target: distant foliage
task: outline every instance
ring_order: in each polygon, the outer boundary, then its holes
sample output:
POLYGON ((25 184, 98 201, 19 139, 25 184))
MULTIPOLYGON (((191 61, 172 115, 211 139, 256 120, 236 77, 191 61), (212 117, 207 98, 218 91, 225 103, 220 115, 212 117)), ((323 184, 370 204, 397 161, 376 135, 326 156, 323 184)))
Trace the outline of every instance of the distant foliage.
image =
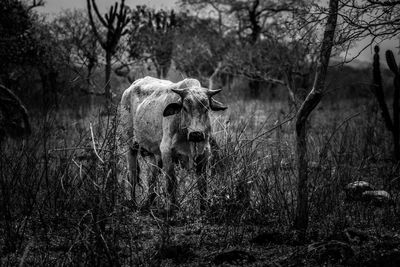
POLYGON ((15 138, 27 135, 31 133, 31 126, 29 120, 28 113, 26 109, 18 97, 7 88, 1 85, 0 86, 0 147, 4 137, 8 136, 12 138, 15 138))
POLYGON ((190 16, 187 16, 184 21, 184 25, 179 30, 176 36, 173 57, 176 64, 176 68, 190 77, 197 77, 203 80, 208 78, 218 66, 218 63, 223 61, 224 57, 230 46, 229 37, 223 38, 215 28, 211 19, 203 19, 190 16))
POLYGON ((145 6, 137 6, 135 10, 132 11, 132 22, 129 40, 129 54, 132 59, 138 59, 146 61, 150 60, 154 66, 158 77, 165 78, 171 65, 176 29, 180 27, 182 24, 181 14, 177 14, 172 10, 168 12, 163 10, 156 11, 145 6))
POLYGON ((65 59, 65 54, 61 53, 61 44, 54 34, 50 24, 45 19, 34 12, 32 8, 41 3, 34 1, 32 6, 28 6, 19 1, 9 0, 0 2, 1 13, 2 12, 0 23, 0 80, 4 85, 13 90, 20 89, 32 93, 32 88, 35 85, 33 81, 40 80, 42 89, 41 98, 42 102, 47 104, 54 103, 57 105, 57 93, 60 87, 58 83, 59 74, 68 63, 65 59))
MULTIPOLYGON (((74 10, 66 10, 61 13, 51 22, 51 26, 57 39, 61 45, 61 53, 72 66, 77 69, 77 74, 81 74, 86 81, 88 88, 91 84, 91 77, 93 72, 98 65, 101 57, 103 54, 99 43, 95 35, 92 30, 86 10, 80 10, 76 9, 74 10), (82 67, 86 69, 86 74, 79 71, 82 67)), ((99 22, 95 21, 96 26, 99 22)))
POLYGON ((7 85, 12 77, 14 71, 23 64, 31 62, 36 53, 35 40, 34 32, 32 31, 34 20, 26 6, 23 5, 20 1, 14 0, 6 0, 0 2, 0 79, 7 85))

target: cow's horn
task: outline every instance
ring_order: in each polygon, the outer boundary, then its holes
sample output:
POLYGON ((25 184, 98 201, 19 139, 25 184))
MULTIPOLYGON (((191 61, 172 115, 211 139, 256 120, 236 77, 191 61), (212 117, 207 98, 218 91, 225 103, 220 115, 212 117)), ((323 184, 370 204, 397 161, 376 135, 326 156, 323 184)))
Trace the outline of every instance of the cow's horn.
POLYGON ((211 97, 221 92, 222 90, 223 89, 219 89, 215 90, 209 90, 205 93, 210 97, 211 97))
POLYGON ((181 98, 183 98, 187 95, 188 91, 188 89, 171 89, 172 91, 181 96, 181 98))

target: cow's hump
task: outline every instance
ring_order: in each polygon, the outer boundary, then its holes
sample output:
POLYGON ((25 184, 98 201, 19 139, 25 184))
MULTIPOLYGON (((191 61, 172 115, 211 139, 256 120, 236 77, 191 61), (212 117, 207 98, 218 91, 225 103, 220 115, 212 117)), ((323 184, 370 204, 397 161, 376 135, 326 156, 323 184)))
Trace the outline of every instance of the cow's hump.
POLYGON ((147 76, 139 81, 135 82, 134 91, 134 92, 137 96, 141 98, 142 97, 148 96, 155 92, 156 91, 163 91, 169 88, 175 84, 170 81, 160 79, 147 76))

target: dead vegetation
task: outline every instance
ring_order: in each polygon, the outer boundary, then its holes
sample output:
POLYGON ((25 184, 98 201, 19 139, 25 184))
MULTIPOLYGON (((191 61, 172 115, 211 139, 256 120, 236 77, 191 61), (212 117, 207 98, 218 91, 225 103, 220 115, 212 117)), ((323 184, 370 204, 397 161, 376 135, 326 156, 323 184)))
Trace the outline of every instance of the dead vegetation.
MULTIPOLYGON (((208 177, 207 211, 203 214, 198 213, 199 196, 197 192, 194 174, 178 168, 180 209, 174 217, 168 217, 165 209, 166 197, 164 179, 160 179, 155 204, 148 210, 137 209, 124 199, 117 182, 117 176, 127 174, 122 152, 117 149, 116 117, 102 117, 95 113, 79 122, 60 119, 60 114, 51 113, 33 118, 33 135, 24 142, 6 141, 0 159, 1 177, 1 211, 0 230, 1 262, 4 267, 20 264, 35 265, 163 265, 248 265, 287 266, 332 264, 359 266, 378 266, 399 260, 397 250, 400 245, 398 235, 399 215, 398 166, 391 161, 390 137, 384 128, 373 103, 366 101, 357 106, 344 102, 340 106, 341 114, 331 112, 332 107, 326 105, 313 119, 308 140, 310 147, 310 227, 304 239, 290 225, 295 215, 296 183, 292 114, 276 113, 282 108, 280 103, 231 103, 229 112, 214 119, 215 136, 220 148, 215 152, 208 177), (359 180, 366 181, 381 189, 388 191, 393 199, 393 205, 372 206, 365 202, 351 202, 346 200, 345 188, 348 183, 359 180)), ((147 189, 137 192, 144 197, 147 189)), ((146 160, 142 158, 142 164, 146 169, 146 160)))

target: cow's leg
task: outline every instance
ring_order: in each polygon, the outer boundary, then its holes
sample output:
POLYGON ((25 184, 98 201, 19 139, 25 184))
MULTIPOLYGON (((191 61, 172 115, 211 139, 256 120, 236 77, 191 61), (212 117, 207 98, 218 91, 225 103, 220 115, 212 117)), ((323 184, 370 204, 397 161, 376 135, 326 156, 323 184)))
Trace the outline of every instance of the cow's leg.
POLYGON ((149 195, 146 206, 149 207, 152 205, 157 194, 156 191, 156 187, 157 177, 159 174, 162 167, 162 162, 160 156, 154 155, 151 158, 150 164, 151 168, 151 174, 149 180, 149 195))
POLYGON ((127 154, 128 170, 129 170, 128 177, 128 182, 125 182, 123 186, 124 186, 125 193, 127 198, 136 202, 136 198, 135 193, 136 189, 136 185, 139 184, 139 177, 140 169, 138 159, 138 149, 136 146, 132 148, 130 147, 128 150, 127 154))
POLYGON ((163 169, 166 175, 167 183, 167 191, 169 199, 170 199, 171 205, 170 209, 173 210, 176 206, 177 208, 177 180, 175 174, 173 159, 173 153, 169 150, 161 150, 161 154, 163 169))
POLYGON ((206 179, 206 170, 208 157, 207 153, 203 153, 205 154, 200 155, 195 158, 195 163, 197 178, 197 182, 198 188, 200 195, 200 209, 202 212, 205 211, 206 207, 207 186, 206 179))

